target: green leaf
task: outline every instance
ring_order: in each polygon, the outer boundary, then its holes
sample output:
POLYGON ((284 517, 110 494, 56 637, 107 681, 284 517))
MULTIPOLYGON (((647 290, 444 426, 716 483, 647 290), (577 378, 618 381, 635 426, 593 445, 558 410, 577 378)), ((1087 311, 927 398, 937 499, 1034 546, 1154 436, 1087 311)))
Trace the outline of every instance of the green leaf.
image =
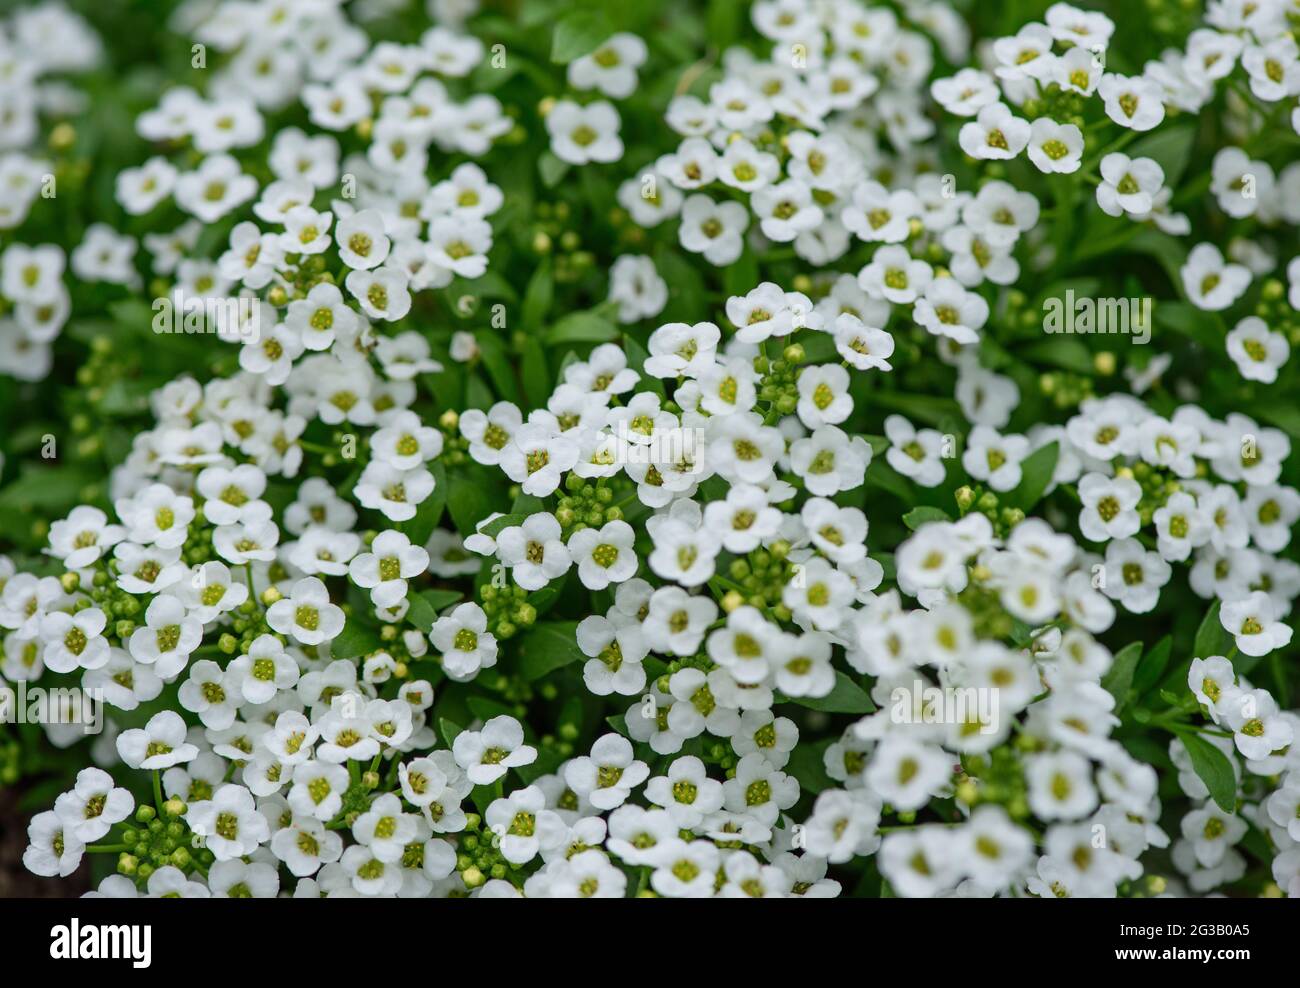
POLYGON ((418 506, 416 516, 406 521, 399 523, 398 528, 415 546, 424 546, 429 540, 445 509, 447 497, 447 487, 444 473, 441 464, 435 464, 433 470, 435 478, 435 487, 433 493, 418 506))
POLYGON ((1164 171, 1166 187, 1177 188, 1181 177, 1191 158, 1191 150, 1197 134, 1197 126, 1193 123, 1161 127, 1158 131, 1145 136, 1134 142, 1126 152, 1132 158, 1148 157, 1154 160, 1164 171))
POLYGON ((656 248, 653 257, 656 269, 665 282, 672 287, 667 304, 657 319, 659 323, 678 321, 693 323, 701 318, 703 313, 711 310, 706 287, 698 264, 683 257, 678 251, 661 242, 656 248))
POLYGON ((817 742, 808 742, 796 745, 792 751, 784 771, 795 778, 805 792, 814 795, 834 786, 835 782, 826 771, 824 760, 825 751, 832 742, 832 738, 817 742))
POLYGON ((1224 812, 1234 813, 1236 808, 1236 780, 1233 765, 1225 754, 1193 731, 1179 730, 1177 734, 1188 752, 1194 770, 1205 784, 1215 802, 1224 812))
POLYGON ((458 591, 433 589, 421 592, 412 596, 406 617, 411 624, 427 634, 438 616, 438 611, 462 599, 463 594, 458 591))
POLYGON ((932 506, 920 506, 904 514, 903 519, 904 524, 911 530, 915 531, 923 525, 934 522, 952 522, 950 516, 940 509, 932 506))
POLYGON ((1176 300, 1160 300, 1154 305, 1153 318, 1157 329, 1176 332, 1193 340, 1205 347, 1212 350, 1222 346, 1224 337, 1214 315, 1199 309, 1189 303, 1176 300))
POLYGON ((529 518, 529 513, 517 512, 512 512, 503 515, 482 526, 482 533, 494 538, 507 528, 521 526, 529 518))
POLYGON ((534 681, 563 666, 586 658, 578 647, 576 640, 576 622, 543 622, 521 637, 518 650, 520 657, 520 671, 526 680, 534 681))
POLYGON ((557 345, 565 343, 600 343, 616 340, 621 330, 614 324, 590 311, 570 313, 559 320, 547 331, 546 338, 548 345, 557 345))
POLYGON ((1115 655, 1111 666, 1101 680, 1101 684, 1115 699, 1115 711, 1117 715, 1127 702, 1137 665, 1142 654, 1143 646, 1142 642, 1132 642, 1115 655))
POLYGON ((545 256, 531 276, 526 288, 522 306, 521 317, 525 331, 539 330, 554 300, 554 283, 550 258, 545 256))
POLYGON ((916 495, 911 482, 892 468, 884 459, 873 461, 866 471, 864 483, 873 485, 896 496, 906 504, 915 503, 916 495))
POLYGON ((1059 454, 1059 444, 1053 440, 1031 454, 1021 463, 1022 479, 1019 485, 1005 496, 1005 502, 1028 513, 1041 498, 1049 485, 1054 474, 1059 454))
POLYGON ((707 36, 719 50, 724 50, 736 40, 743 25, 744 4, 739 0, 709 0, 706 22, 707 36))
POLYGON ((1159 261, 1173 285, 1182 287, 1180 270, 1186 264, 1188 250, 1178 239, 1155 228, 1146 228, 1131 238, 1122 249, 1149 255, 1159 261))
POLYGON ((829 694, 821 698, 805 697, 784 697, 784 702, 791 702, 811 709, 829 713, 865 714, 877 709, 867 693, 843 672, 837 671, 835 685, 829 694))
MULTIPOLYGON (((93 481, 90 475, 66 467, 52 468, 27 467, 19 478, 0 491, 0 506, 7 512, 13 512, 17 509, 34 508, 57 509, 75 504, 82 499, 83 489, 93 481)), ((10 523, 16 521, 11 516, 10 523)))
POLYGON ((593 51, 613 33, 609 17, 601 10, 578 10, 564 16, 556 25, 552 41, 551 58, 554 63, 566 64, 593 51))
POLYGON ((1154 647, 1143 656, 1134 674, 1133 687, 1138 695, 1142 695, 1156 685, 1167 666, 1172 652, 1172 637, 1166 634, 1154 647))
POLYGON ((349 659, 358 657, 381 648, 382 642, 377 631, 370 627, 361 624, 354 617, 348 618, 340 634, 332 640, 330 645, 331 659, 349 659))
POLYGON ((1294 405, 1280 402, 1255 405, 1251 410, 1254 415, 1280 428, 1294 438, 1300 439, 1300 409, 1294 405))
POLYGON ((466 704, 472 713, 478 718, 485 721, 497 716, 514 716, 514 709, 493 698, 480 696, 471 696, 466 699, 466 704))
POLYGON ((959 404, 953 399, 937 398, 931 395, 908 394, 891 391, 871 391, 868 399, 870 404, 898 412, 914 422, 921 422, 927 425, 938 427, 947 418, 960 416, 962 412, 959 404))
POLYGON ((1091 376, 1095 371, 1092 352, 1081 340, 1070 337, 1058 337, 1047 341, 1016 349, 1017 354, 1030 364, 1046 364, 1076 373, 1091 376))
POLYGON ((536 336, 530 335, 525 340, 521 372, 525 394, 529 404, 535 407, 545 406, 551 394, 553 384, 544 348, 536 336))
POLYGON ((570 165, 548 150, 541 152, 538 158, 538 170, 544 186, 549 189, 555 188, 564 178, 570 169, 570 165))
POLYGON ((491 333, 484 333, 477 338, 480 348, 482 362, 494 387, 501 398, 515 403, 522 403, 518 379, 515 374, 509 354, 501 337, 491 333))
POLYGON ((464 730, 457 724, 445 718, 440 718, 438 724, 438 732, 443 742, 450 747, 456 736, 464 730))
POLYGON ((621 714, 606 716, 606 722, 614 731, 623 736, 630 738, 626 722, 625 715, 621 714))
POLYGON ((447 508, 461 536, 469 536, 473 533, 478 522, 495 510, 500 510, 501 490, 500 481, 480 468, 455 470, 449 474, 447 488, 447 508))
POLYGON ((1223 655, 1224 632, 1220 620, 1220 602, 1216 599, 1210 606, 1201 622, 1194 640, 1193 651, 1193 657, 1204 658, 1217 655, 1223 655))
POLYGON ((751 248, 746 247, 738 260, 727 267, 724 274, 724 289, 728 296, 743 296, 753 289, 759 282, 758 262, 751 248))

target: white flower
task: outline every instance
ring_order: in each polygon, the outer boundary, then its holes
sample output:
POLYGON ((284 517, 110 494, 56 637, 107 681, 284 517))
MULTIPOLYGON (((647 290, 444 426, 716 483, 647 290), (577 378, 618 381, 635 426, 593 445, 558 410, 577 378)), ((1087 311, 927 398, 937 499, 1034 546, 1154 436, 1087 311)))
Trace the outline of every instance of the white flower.
POLYGON ((909 237, 911 220, 920 217, 922 210, 920 201, 913 192, 906 190, 890 192, 877 182, 869 181, 855 185, 850 203, 841 211, 840 218, 845 228, 862 240, 872 242, 897 243, 909 237))
POLYGON ((1102 587, 1106 595, 1120 602, 1129 612, 1146 613, 1153 609, 1159 598, 1159 591, 1168 581, 1172 573, 1171 567, 1158 553, 1146 551, 1138 540, 1131 538, 1112 540, 1106 549, 1105 582, 1102 587))
POLYGON ((602 736, 593 745, 590 756, 580 756, 572 759, 565 765, 564 778, 570 789, 581 798, 587 800, 599 810, 610 810, 624 803, 633 789, 645 781, 650 773, 647 764, 635 759, 631 743, 621 735, 610 733, 602 736))
POLYGON ((743 248, 743 235, 749 226, 749 211, 742 205, 732 201, 715 202, 706 195, 696 194, 686 198, 682 208, 679 235, 681 246, 690 252, 702 254, 708 262, 718 267, 728 265, 738 260, 743 248))
POLYGON ((178 173, 175 167, 163 157, 153 156, 140 167, 123 169, 118 175, 116 181, 116 198, 130 215, 144 215, 170 196, 175 185, 178 173))
POLYGON ((73 839, 86 845, 98 840, 109 832, 114 824, 126 819, 134 809, 135 800, 127 790, 115 786, 112 776, 100 769, 92 767, 79 770, 73 789, 60 795, 55 801, 54 812, 63 826, 64 840, 73 839))
POLYGON ((384 793, 373 800, 366 812, 362 813, 352 825, 351 830, 358 843, 368 848, 375 858, 387 864, 400 862, 407 845, 415 840, 419 831, 418 824, 419 817, 403 812, 401 799, 393 793, 384 793))
POLYGON ((616 259, 610 269, 609 278, 609 299, 619 305, 619 322, 630 323, 656 316, 663 310, 668 298, 668 285, 659 275, 651 258, 640 255, 625 254, 616 259))
POLYGON ((943 459, 944 451, 944 438, 937 430, 929 429, 916 430, 903 416, 891 415, 884 420, 885 433, 891 444, 886 453, 886 460, 893 469, 924 487, 934 487, 943 482, 945 474, 943 459))
POLYGON ((406 535, 394 530, 387 530, 376 536, 371 545, 371 551, 354 557, 348 565, 349 575, 357 585, 370 590, 372 601, 377 608, 393 608, 406 598, 408 580, 428 571, 429 555, 424 548, 412 545, 406 535))
POLYGON ((389 520, 397 522, 406 521, 416 516, 417 506, 433 493, 435 481, 431 472, 425 469, 401 470, 378 460, 372 460, 366 467, 353 490, 356 499, 364 507, 380 510, 389 520))
POLYGON ((58 673, 71 672, 79 668, 96 669, 105 665, 110 659, 110 646, 103 634, 108 621, 104 611, 94 607, 88 607, 72 614, 59 611, 45 615, 40 621, 39 633, 44 645, 41 659, 50 671, 58 673))
POLYGON ((1003 492, 1013 490, 1021 481, 1021 464, 1030 454, 1030 443, 1025 437, 1017 435, 999 435, 996 431, 985 426, 976 426, 969 435, 966 449, 962 457, 962 463, 966 470, 974 479, 984 482, 994 491, 1003 492))
POLYGON ((1041 24, 1031 23, 1023 26, 1015 36, 998 38, 993 44, 993 56, 1001 63, 996 70, 998 76, 1003 79, 1013 81, 1029 78, 1044 82, 1054 75, 1053 32, 1041 24))
POLYGON ((1153 518, 1157 530, 1158 548, 1162 557, 1169 561, 1185 561, 1190 555, 1193 548, 1199 548, 1210 539, 1211 523, 1192 496, 1182 491, 1170 495, 1164 506, 1154 511, 1153 518))
POLYGON ((1086 816, 1094 810, 1098 803, 1098 795, 1092 780, 1091 766, 1087 758, 1074 751, 1060 750, 1032 756, 1028 761, 1026 772, 1029 804, 1035 815, 1044 820, 1073 820, 1086 816))
POLYGON ((474 603, 468 602, 459 605, 449 613, 437 619, 430 630, 430 638, 434 648, 442 654, 442 664, 449 678, 461 682, 472 680, 481 669, 495 667, 497 660, 497 642, 495 636, 487 631, 487 618, 482 608, 474 603))
POLYGON ((391 242, 386 233, 382 214, 378 210, 366 209, 357 212, 341 220, 335 231, 335 238, 338 244, 340 258, 349 268, 368 270, 377 267, 385 261, 390 251, 391 242))
POLYGON ((1154 160, 1147 158, 1130 159, 1127 155, 1112 152, 1103 158, 1100 165, 1102 180, 1097 189, 1096 195, 1098 206, 1108 215, 1117 217, 1127 213, 1134 216, 1144 216, 1152 210, 1155 195, 1160 191, 1164 181, 1164 171, 1154 160))
POLYGON ((960 344, 976 343, 979 339, 978 330, 982 328, 989 315, 988 305, 982 297, 966 290, 955 278, 940 278, 931 282, 926 288, 924 296, 917 300, 913 312, 913 319, 933 335, 949 338, 960 344))
POLYGON ((318 645, 335 637, 342 629, 346 619, 342 609, 330 602, 328 591, 322 581, 314 577, 307 577, 294 584, 288 597, 276 601, 267 609, 266 620, 273 630, 292 637, 302 644, 312 646, 318 645))
POLYGON ((1219 706, 1223 722, 1233 733, 1233 739, 1237 749, 1245 758, 1253 760, 1265 759, 1273 752, 1291 745, 1294 734, 1293 727, 1280 713, 1277 703, 1265 689, 1235 690, 1231 695, 1223 698, 1219 706))
POLYGON ((81 506, 74 509, 65 520, 56 521, 50 526, 49 539, 50 554, 62 560, 68 570, 80 570, 88 568, 98 560, 106 550, 121 542, 126 536, 126 531, 122 526, 109 524, 106 515, 99 509, 87 506, 81 506))
POLYGON ((1104 102, 1107 115, 1114 122, 1138 132, 1150 131, 1163 121, 1165 114, 1161 91, 1158 85, 1142 77, 1128 77, 1107 73, 1100 80, 1097 90, 1104 102))
POLYGON ((1213 160, 1211 190, 1217 198, 1220 208, 1230 216, 1238 219, 1255 214, 1261 202, 1270 199, 1274 193, 1274 173, 1268 165, 1261 161, 1252 161, 1244 151, 1236 147, 1224 147, 1217 152, 1213 160))
POLYGON ((724 805, 732 812, 752 817, 769 826, 776 822, 782 811, 792 806, 798 798, 800 790, 798 782, 792 777, 774 768, 771 763, 760 754, 753 753, 742 756, 736 767, 734 776, 723 784, 724 805))
POLYGON ((116 748, 122 759, 129 767, 148 770, 162 769, 193 760, 199 753, 199 748, 186 741, 186 725, 180 715, 169 709, 152 716, 143 729, 127 729, 116 737, 116 748))
POLYGON ((1180 271, 1184 288, 1191 302, 1199 308, 1210 311, 1218 311, 1228 308, 1245 292, 1251 281, 1250 271, 1242 265, 1226 263, 1218 248, 1207 242, 1194 247, 1189 254, 1187 262, 1180 271))
POLYGON ((962 117, 973 117, 984 107, 998 101, 998 89, 995 80, 985 72, 970 68, 962 68, 953 76, 935 80, 930 87, 931 94, 947 113, 962 117))
POLYGON ((561 540, 561 526, 550 513, 542 512, 526 519, 522 526, 513 526, 502 529, 496 536, 497 554, 503 564, 511 568, 516 584, 528 590, 537 590, 566 573, 572 564, 568 549, 561 540))
POLYGON ((348 769, 343 765, 321 761, 308 760, 294 767, 292 786, 287 796, 288 805, 296 815, 327 823, 337 815, 342 806, 342 799, 349 785, 348 769))
POLYGON ((645 687, 646 675, 642 662, 650 650, 640 623, 624 616, 618 610, 611 610, 609 618, 591 614, 579 623, 576 630, 576 641, 583 654, 590 657, 583 670, 584 681, 589 691, 598 696, 606 696, 612 693, 629 696, 638 694, 645 687))
POLYGON ((233 660, 226 669, 232 674, 232 683, 237 689, 244 702, 255 704, 269 703, 279 691, 291 689, 298 681, 300 671, 298 665, 275 636, 264 634, 252 640, 247 652, 233 660))
POLYGON ((638 560, 634 548, 635 532, 629 524, 621 520, 609 521, 599 529, 585 528, 571 535, 567 547, 578 568, 579 577, 584 586, 592 590, 601 590, 613 583, 621 583, 636 575, 638 560))
POLYGON ((1031 125, 1026 121, 1013 115, 1010 109, 1002 102, 988 104, 980 109, 974 121, 962 125, 959 134, 959 143, 962 150, 973 158, 981 159, 1004 160, 1013 158, 1026 148, 1031 138, 1031 125))
POLYGON ((812 188, 797 180, 789 180, 757 190, 751 196, 751 206, 759 219, 763 234, 773 242, 783 243, 792 241, 800 234, 813 229, 820 225, 824 217, 823 209, 814 201, 812 188))
POLYGON ((214 854, 218 861, 226 861, 252 854, 259 846, 271 838, 267 819, 255 808, 253 796, 246 787, 235 785, 222 785, 210 799, 190 803, 186 813, 186 822, 195 833, 205 838, 204 846, 214 854))
POLYGON ((865 324, 858 316, 845 312, 836 317, 833 329, 837 353, 858 370, 876 369, 887 371, 893 369, 888 359, 896 349, 893 337, 883 329, 865 324))
POLYGON ((550 424, 542 421, 531 421, 515 430, 512 440, 502 451, 500 459, 501 467, 511 479, 521 484, 525 493, 538 497, 544 497, 554 492, 562 479, 563 473, 573 468, 578 459, 579 447, 573 438, 557 432, 550 424))
MULTIPOLYGON (((313 286, 305 298, 291 301, 288 307, 285 325, 300 338, 305 349, 315 351, 329 349, 336 339, 348 339, 355 333, 359 321, 355 312, 345 304, 341 291, 332 283, 325 282, 313 286)), ((341 230, 348 221, 340 225, 341 230)))
POLYGON ((213 223, 232 210, 253 198, 257 193, 258 185, 256 179, 243 173, 238 162, 231 155, 215 154, 204 158, 196 170, 182 175, 176 181, 174 193, 177 205, 206 224, 213 223))
POLYGON ((1248 44, 1242 53, 1241 62, 1248 74, 1251 91, 1257 98, 1269 102, 1275 102, 1297 94, 1300 90, 1300 55, 1294 38, 1285 34, 1263 45, 1248 44))
POLYGON ((1263 320, 1253 315, 1240 320, 1226 338, 1226 349, 1243 378, 1269 384, 1276 381, 1279 369, 1289 359, 1290 347, 1285 336, 1280 333, 1272 332, 1263 320))
POLYGON ((637 84, 637 70, 647 58, 647 47, 644 41, 635 34, 621 32, 611 36, 593 51, 570 62, 567 68, 567 78, 570 85, 579 90, 596 89, 612 99, 625 99, 633 93, 637 84))
MULTIPOLYGON (((779 177, 781 170, 780 163, 776 156, 756 148, 754 144, 741 136, 727 143, 720 160, 716 162, 718 180, 731 187, 752 193, 769 185, 779 177)), ((802 176, 798 176, 801 180, 806 181, 802 176)))
POLYGON ((609 102, 599 101, 583 106, 569 100, 559 100, 546 116, 546 127, 550 136, 552 152, 562 161, 575 165, 582 165, 592 162, 617 162, 623 155, 624 147, 619 135, 620 119, 617 110, 609 102))
POLYGON ((1224 629, 1234 636, 1236 646, 1243 654, 1251 656, 1263 656, 1276 649, 1285 647, 1292 639, 1292 629, 1277 618, 1275 604, 1268 594, 1261 591, 1254 591, 1242 599, 1223 603, 1220 612, 1220 621, 1224 629))
POLYGON ((514 791, 509 797, 494 800, 487 808, 485 819, 489 829, 497 836, 502 856, 514 865, 525 864, 537 856, 543 846, 552 847, 563 841, 566 830, 564 822, 556 812, 546 808, 545 797, 538 785, 532 785, 514 791))
POLYGON ((648 347, 650 355, 645 362, 644 371, 651 376, 666 378, 684 376, 695 376, 715 362, 716 349, 721 335, 717 325, 707 322, 693 324, 671 323, 662 325, 651 334, 648 347))
POLYGON ((1251 539, 1258 548, 1268 553, 1280 553, 1291 541, 1291 528, 1300 517, 1300 493, 1291 488, 1272 485, 1251 486, 1245 497, 1243 506, 1246 522, 1250 530, 1251 539))
POLYGON ((410 278, 403 270, 390 267, 383 267, 372 270, 353 270, 345 278, 345 287, 360 304, 364 312, 373 319, 395 321, 404 317, 411 308, 411 295, 408 287, 410 278))
POLYGON ((883 298, 894 304, 907 304, 915 301, 920 294, 926 290, 933 278, 933 270, 929 264, 912 258, 906 249, 900 246, 892 245, 880 248, 873 254, 872 261, 859 272, 857 281, 860 287, 876 298, 883 298))
POLYGON ((1078 485, 1078 493, 1083 506, 1079 518, 1079 524, 1084 537, 1097 542, 1128 538, 1136 534, 1141 526, 1136 508, 1142 496, 1140 485, 1130 477, 1109 478, 1097 473, 1088 473, 1081 478, 1078 485))
POLYGON ((27 830, 29 844, 23 854, 23 865, 34 874, 45 877, 68 877, 80 866, 85 849, 85 842, 77 838, 74 831, 66 825, 55 811, 47 811, 33 815, 27 830))
POLYGON ((685 841, 675 836, 656 848, 654 864, 655 869, 651 876, 651 886, 659 895, 672 898, 685 898, 706 897, 712 894, 719 866, 719 850, 712 842, 701 840, 685 841))
POLYGON ((214 661, 204 659, 194 663, 189 670, 189 677, 181 686, 178 692, 178 700, 182 707, 197 714, 205 727, 215 730, 224 730, 234 723, 238 705, 244 701, 238 689, 237 675, 229 669, 224 669, 214 661))

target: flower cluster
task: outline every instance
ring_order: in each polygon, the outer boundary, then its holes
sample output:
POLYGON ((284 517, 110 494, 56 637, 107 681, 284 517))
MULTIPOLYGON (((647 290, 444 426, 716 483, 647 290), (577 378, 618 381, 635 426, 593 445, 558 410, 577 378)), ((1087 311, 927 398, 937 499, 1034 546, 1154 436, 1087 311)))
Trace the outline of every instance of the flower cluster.
MULTIPOLYGON (((35 875, 67 878, 95 857, 96 896, 672 897, 1300 895, 1300 770, 1291 612, 1300 593, 1292 530, 1300 519, 1291 346, 1300 342, 1300 52, 1294 3, 1211 0, 1202 23, 1185 8, 1153 18, 1161 54, 1106 15, 1061 3, 1007 37, 937 1, 755 0, 744 23, 710 15, 718 64, 652 10, 551 12, 558 5, 524 0, 517 24, 468 0, 398 13, 381 4, 222 2, 181 7, 171 29, 193 41, 188 78, 151 95, 133 121, 140 154, 111 175, 112 201, 74 246, 27 237, 42 165, 16 149, 0 166, 0 213, 18 233, 0 249, 0 366, 33 402, 56 391, 54 355, 87 343, 75 400, 77 485, 0 563, 0 684, 89 696, 107 705, 104 735, 86 744, 80 724, 49 721, 0 758, 11 774, 34 747, 67 752, 62 790, 31 820, 24 862, 35 875), (121 352, 157 345, 159 367, 121 352), (94 415, 127 423, 95 437, 94 415)), ((15 19, 14 78, 26 87, 98 50, 89 28, 53 6, 15 19)), ((27 508, 46 471, 28 466, 0 499, 27 508)), ((38 125, 9 121, 6 148, 34 146, 38 125)))

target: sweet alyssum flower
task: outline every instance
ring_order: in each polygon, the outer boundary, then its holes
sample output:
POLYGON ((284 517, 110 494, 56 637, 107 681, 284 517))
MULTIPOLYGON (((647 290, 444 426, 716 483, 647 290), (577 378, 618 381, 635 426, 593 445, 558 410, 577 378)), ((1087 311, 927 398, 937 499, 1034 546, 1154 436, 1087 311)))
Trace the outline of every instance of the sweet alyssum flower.
POLYGON ((1290 532, 1299 514, 1287 410, 1300 295, 1300 168, 1285 155, 1299 60, 1276 4, 1221 3, 1151 30, 1141 10, 1113 53, 1116 22, 1062 2, 994 37, 947 5, 759 0, 705 73, 694 10, 670 40, 578 29, 562 4, 542 30, 553 64, 498 47, 493 18, 452 0, 389 23, 356 6, 219 2, 155 30, 207 45, 212 67, 173 86, 164 68, 135 129, 149 149, 101 177, 98 143, 79 136, 101 97, 74 77, 98 55, 91 30, 59 7, 9 17, 0 128, 0 366, 35 415, 70 427, 38 465, 31 429, 6 439, 0 501, 32 515, 0 562, 0 671, 9 682, 103 690, 109 744, 77 745, 72 724, 44 724, 64 791, 32 819, 24 862, 40 876, 70 875, 87 853, 125 847, 96 895, 506 897, 899 895, 993 897, 1300 893, 1287 614, 1300 591, 1290 532), (1114 282, 1125 299, 1093 300, 1112 331, 1039 335, 1053 284, 1084 296, 1114 282), (195 330, 122 346, 153 296, 182 309, 194 297, 222 310, 195 330), (46 223, 44 177, 56 178, 71 234, 46 223), (109 188, 132 224, 104 215, 85 178, 109 188), (1146 765, 1157 726, 1178 735, 1146 765), (1153 325, 1122 318, 1148 296, 1153 325), (134 806, 157 772, 159 798, 134 806))

